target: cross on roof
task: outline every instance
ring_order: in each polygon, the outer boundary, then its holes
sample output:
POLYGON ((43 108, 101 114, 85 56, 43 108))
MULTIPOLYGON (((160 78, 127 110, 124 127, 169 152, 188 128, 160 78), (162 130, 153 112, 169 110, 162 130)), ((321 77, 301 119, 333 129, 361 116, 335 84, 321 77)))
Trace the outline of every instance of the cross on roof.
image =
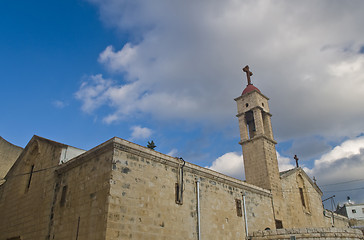
POLYGON ((244 73, 245 71, 247 76, 248 85, 252 85, 250 77, 251 76, 254 74, 250 71, 249 70, 249 66, 247 65, 242 69, 244 73))
POLYGON ((299 157, 298 159, 297 155, 295 155, 294 158, 296 162, 296 167, 298 168, 299 167, 298 163, 299 157))

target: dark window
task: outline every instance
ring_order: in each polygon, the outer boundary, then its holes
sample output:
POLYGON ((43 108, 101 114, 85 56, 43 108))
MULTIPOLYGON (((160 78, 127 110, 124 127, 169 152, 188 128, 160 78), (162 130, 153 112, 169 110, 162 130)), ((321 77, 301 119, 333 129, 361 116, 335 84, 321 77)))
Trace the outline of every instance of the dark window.
POLYGON ((254 119, 254 115, 253 111, 249 111, 245 113, 245 118, 247 125, 248 134, 249 138, 250 139, 254 138, 256 130, 255 122, 254 119))
POLYGON ((276 218, 275 222, 277 230, 278 229, 282 229, 283 228, 283 224, 281 220, 277 220, 276 218))
POLYGON ((241 200, 237 199, 235 199, 236 205, 237 215, 238 217, 242 217, 242 205, 241 200))
POLYGON ((303 188, 299 188, 300 195, 302 204, 305 208, 306 206, 304 197, 303 188))
POLYGON ((64 206, 66 201, 67 190, 68 188, 66 184, 64 187, 63 185, 61 198, 60 205, 62 207, 64 206))
POLYGON ((356 210, 354 209, 352 209, 352 213, 356 213, 356 210))
POLYGON ((175 183, 175 200, 176 204, 182 205, 183 204, 182 191, 181 192, 182 188, 181 190, 180 185, 181 184, 175 183))
POLYGON ((32 165, 31 168, 29 175, 28 184, 27 185, 27 189, 31 188, 30 187, 32 177, 34 168, 34 165, 32 165))

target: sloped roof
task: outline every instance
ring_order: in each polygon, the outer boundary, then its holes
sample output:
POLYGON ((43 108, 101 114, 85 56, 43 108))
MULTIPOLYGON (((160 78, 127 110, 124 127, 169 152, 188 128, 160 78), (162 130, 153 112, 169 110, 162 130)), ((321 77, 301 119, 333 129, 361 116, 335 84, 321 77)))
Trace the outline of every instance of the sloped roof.
POLYGON ((323 194, 323 193, 316 183, 314 183, 310 177, 307 174, 301 167, 296 168, 298 167, 285 171, 280 172, 280 177, 281 179, 286 178, 290 176, 295 173, 299 172, 300 173, 307 179, 315 190, 321 194, 323 194))
POLYGON ((34 135, 27 145, 23 150, 19 156, 11 167, 7 173, 4 178, 6 180, 11 172, 14 170, 21 160, 28 152, 30 148, 36 141, 40 141, 45 142, 52 145, 56 145, 62 148, 63 147, 67 147, 67 145, 50 140, 45 138, 34 135))

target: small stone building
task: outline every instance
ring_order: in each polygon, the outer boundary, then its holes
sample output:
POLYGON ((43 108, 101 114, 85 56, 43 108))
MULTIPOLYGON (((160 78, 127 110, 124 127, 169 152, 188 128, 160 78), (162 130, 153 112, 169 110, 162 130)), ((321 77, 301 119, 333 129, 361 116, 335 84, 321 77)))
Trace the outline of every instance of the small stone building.
POLYGON ((0 187, 0 240, 31 239, 83 240, 150 239, 227 239, 345 239, 364 239, 360 231, 349 229, 347 218, 325 217, 321 198, 322 192, 300 167, 285 172, 279 173, 267 97, 251 84, 249 69, 245 68, 249 81, 241 96, 235 99, 238 105, 238 115, 246 175, 245 182, 155 151, 116 137, 109 140, 90 150, 85 151, 36 136, 31 139, 19 156, 11 155, 7 161, 15 161, 5 177, 5 181, 0 187), (341 228, 332 228, 333 224, 341 228))

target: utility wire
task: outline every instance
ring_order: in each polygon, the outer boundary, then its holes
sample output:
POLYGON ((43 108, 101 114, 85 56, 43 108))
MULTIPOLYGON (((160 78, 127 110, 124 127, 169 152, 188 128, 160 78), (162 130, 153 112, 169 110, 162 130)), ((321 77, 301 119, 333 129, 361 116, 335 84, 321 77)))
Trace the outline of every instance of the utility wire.
MULTIPOLYGON (((55 168, 61 165, 55 165, 57 166, 53 166, 46 168, 35 170, 32 172, 22 173, 18 174, 8 176, 10 177, 14 177, 28 175, 32 173, 34 174, 35 173, 44 171, 55 168)), ((5 178, 0 178, 0 180, 5 180, 5 178)))
POLYGON ((341 182, 334 183, 321 185, 319 186, 322 187, 336 185, 344 184, 349 183, 360 181, 364 181, 364 179, 355 179, 357 180, 353 180, 341 182))
POLYGON ((345 192, 349 191, 360 190, 364 189, 364 187, 360 187, 362 188, 357 188, 342 190, 338 190, 324 191, 327 192, 345 192))

